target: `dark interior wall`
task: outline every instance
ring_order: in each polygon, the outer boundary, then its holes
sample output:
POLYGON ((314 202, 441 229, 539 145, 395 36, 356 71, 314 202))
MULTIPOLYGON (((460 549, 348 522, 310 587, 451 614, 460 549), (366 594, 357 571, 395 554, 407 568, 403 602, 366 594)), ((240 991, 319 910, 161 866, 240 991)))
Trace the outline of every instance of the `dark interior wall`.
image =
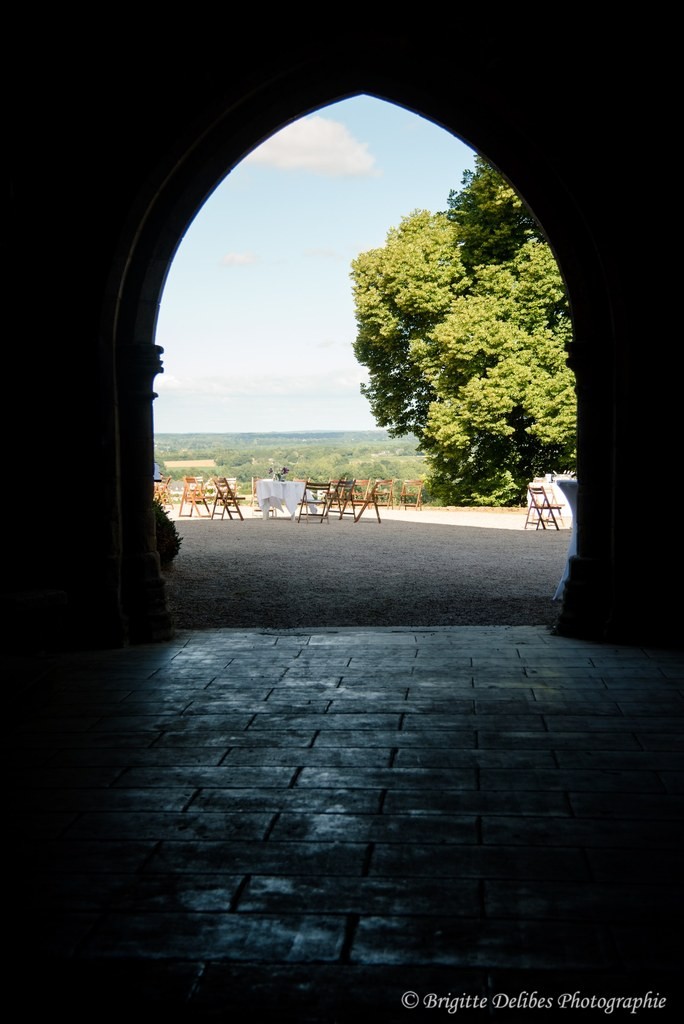
POLYGON ((642 208, 635 152, 649 153, 641 113, 647 107, 652 137, 665 90, 666 61, 655 78, 644 73, 654 44, 647 24, 602 33, 576 24, 560 32, 517 20, 494 34, 486 14, 479 24, 432 24, 308 34, 300 26, 244 23, 228 38, 211 24, 143 33, 118 29, 107 41, 77 43, 65 32, 56 41, 46 26, 19 35, 21 56, 13 73, 9 258, 13 327, 10 402, 4 402, 5 434, 18 458, 33 460, 50 493, 11 516, 12 534, 4 592, 65 594, 71 643, 111 645, 171 635, 153 550, 146 469, 152 453, 152 390, 160 359, 152 347, 157 302, 176 245, 204 199, 248 150, 291 119, 345 96, 365 92, 407 106, 451 130, 497 166, 520 192, 546 230, 569 286, 576 334, 571 360, 577 374, 580 410, 580 556, 560 621, 567 632, 620 638, 673 639, 679 619, 663 578, 681 559, 666 528, 635 536, 634 470, 661 479, 679 460, 677 380, 663 365, 673 335, 666 325, 667 296, 653 300, 655 274, 645 274, 644 234, 648 223, 649 255, 660 250, 652 237, 664 225, 642 208))

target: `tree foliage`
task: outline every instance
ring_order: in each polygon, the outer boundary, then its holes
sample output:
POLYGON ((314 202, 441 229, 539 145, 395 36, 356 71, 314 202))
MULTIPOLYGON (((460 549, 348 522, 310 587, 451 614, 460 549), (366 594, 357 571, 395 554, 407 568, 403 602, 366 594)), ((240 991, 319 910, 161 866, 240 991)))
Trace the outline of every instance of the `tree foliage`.
POLYGON ((358 332, 354 348, 357 359, 369 369, 369 383, 363 388, 377 422, 394 437, 410 432, 419 438, 428 462, 430 491, 448 504, 517 504, 522 500, 528 480, 541 473, 575 466, 575 400, 573 375, 565 364, 565 349, 571 338, 571 321, 564 287, 555 259, 527 208, 497 172, 478 158, 475 171, 465 172, 462 192, 449 194, 449 212, 433 214, 417 210, 389 232, 385 246, 359 255, 351 266, 358 332))
POLYGON ((541 240, 539 226, 519 196, 506 183, 495 169, 478 157, 473 171, 467 169, 463 174, 461 191, 450 190, 448 219, 458 227, 458 240, 459 254, 466 273, 476 275, 478 267, 504 263, 513 258, 520 247, 531 238, 541 240))
POLYGON ((413 346, 432 332, 448 313, 457 286, 463 275, 455 245, 455 231, 444 215, 417 211, 402 220, 398 228, 389 230, 385 247, 362 254, 352 263, 358 331, 354 349, 357 359, 370 370, 370 383, 362 386, 379 426, 389 428, 393 437, 421 430, 435 396, 433 388, 420 365, 413 357, 413 346))

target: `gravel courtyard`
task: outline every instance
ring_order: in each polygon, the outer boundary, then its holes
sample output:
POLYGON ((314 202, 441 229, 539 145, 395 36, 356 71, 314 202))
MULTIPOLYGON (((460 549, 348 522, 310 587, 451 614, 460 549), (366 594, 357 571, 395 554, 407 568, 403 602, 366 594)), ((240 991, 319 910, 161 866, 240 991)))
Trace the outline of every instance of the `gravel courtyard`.
POLYGON ((382 523, 367 511, 359 522, 331 518, 328 522, 294 523, 285 515, 265 520, 246 506, 243 520, 173 517, 182 540, 179 556, 163 571, 177 628, 202 629, 246 627, 293 628, 329 626, 555 625, 560 609, 553 597, 565 564, 571 529, 551 530, 524 529, 525 512, 519 509, 381 510, 382 523))

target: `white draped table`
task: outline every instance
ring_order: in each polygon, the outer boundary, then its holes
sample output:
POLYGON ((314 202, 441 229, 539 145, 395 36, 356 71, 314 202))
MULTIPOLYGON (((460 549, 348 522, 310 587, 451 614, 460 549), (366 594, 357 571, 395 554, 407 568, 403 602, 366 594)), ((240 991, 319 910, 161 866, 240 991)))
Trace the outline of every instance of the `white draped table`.
POLYGON ((287 509, 294 521, 299 503, 303 497, 305 485, 305 481, 280 481, 269 479, 261 479, 256 482, 256 495, 258 504, 262 511, 264 520, 268 519, 270 507, 282 511, 284 505, 287 509))
POLYGON ((572 525, 571 534, 565 567, 556 591, 553 600, 559 600, 563 593, 564 586, 569 574, 570 559, 576 554, 577 546, 576 512, 577 504, 577 490, 578 482, 576 478, 568 477, 555 477, 554 485, 560 490, 566 499, 572 515, 572 525))

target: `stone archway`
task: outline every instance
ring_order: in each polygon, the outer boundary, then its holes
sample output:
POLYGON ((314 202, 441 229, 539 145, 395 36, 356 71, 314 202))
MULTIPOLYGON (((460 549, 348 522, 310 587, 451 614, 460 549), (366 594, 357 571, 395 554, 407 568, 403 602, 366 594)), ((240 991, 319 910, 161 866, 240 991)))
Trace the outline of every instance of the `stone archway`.
POLYGON ((216 113, 210 123, 197 122, 196 133, 167 158, 167 164, 139 201, 128 228, 129 248, 121 257, 122 272, 112 284, 119 417, 122 584, 123 603, 132 641, 168 638, 173 632, 154 551, 153 521, 149 511, 153 432, 152 406, 154 377, 162 370, 161 353, 154 345, 155 322, 162 289, 180 238, 206 198, 249 150, 287 123, 331 103, 361 92, 410 109, 463 139, 498 168, 522 196, 543 227, 565 277, 572 308, 575 336, 568 359, 578 381, 578 465, 581 482, 577 513, 578 549, 562 606, 558 631, 581 636, 601 636, 610 610, 610 518, 592 515, 592 508, 610 505, 611 475, 613 369, 608 348, 615 313, 590 236, 572 198, 538 149, 509 123, 494 115, 484 117, 476 104, 453 109, 442 94, 427 96, 404 82, 378 81, 376 73, 329 65, 275 75, 259 89, 216 113))

